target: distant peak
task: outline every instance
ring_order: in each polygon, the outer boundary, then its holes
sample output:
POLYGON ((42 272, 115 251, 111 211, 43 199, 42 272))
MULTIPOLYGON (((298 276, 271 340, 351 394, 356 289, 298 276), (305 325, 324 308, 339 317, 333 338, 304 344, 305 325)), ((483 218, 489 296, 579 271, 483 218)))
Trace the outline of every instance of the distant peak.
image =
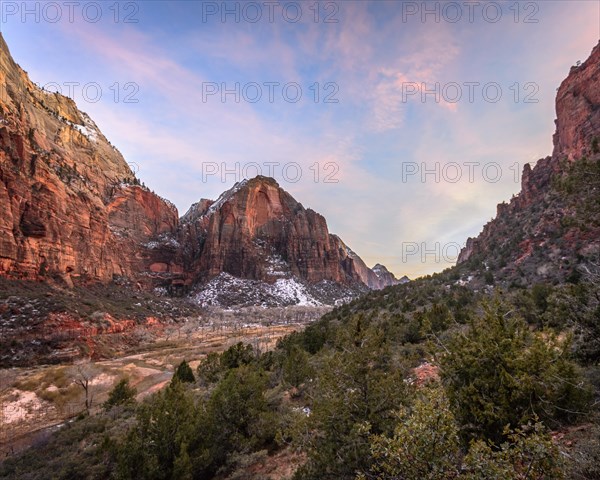
POLYGON ((378 278, 381 278, 386 277, 390 279, 394 282, 397 280, 394 274, 389 271, 385 266, 379 263, 376 263, 371 270, 378 278))

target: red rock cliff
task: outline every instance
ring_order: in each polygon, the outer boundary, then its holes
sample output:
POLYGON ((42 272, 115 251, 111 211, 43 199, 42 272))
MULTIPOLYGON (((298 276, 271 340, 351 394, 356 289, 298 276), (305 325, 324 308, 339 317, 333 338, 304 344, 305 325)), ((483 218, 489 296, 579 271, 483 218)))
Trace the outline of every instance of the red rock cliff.
POLYGON ((26 74, 12 59, 4 39, 0 36, 0 209, 0 275, 21 278, 37 278, 60 274, 65 279, 73 275, 85 275, 106 282, 116 275, 130 276, 144 269, 145 260, 138 252, 139 244, 161 233, 173 231, 178 224, 178 215, 174 208, 152 193, 136 186, 127 186, 136 178, 121 155, 105 138, 91 119, 79 110, 70 98, 42 91, 31 82, 26 74))
POLYGON ((594 137, 600 133, 600 41, 589 57, 582 65, 572 67, 568 76, 562 83, 559 88, 556 99, 556 132, 554 136, 554 148, 553 157, 565 156, 572 161, 590 153, 590 146, 594 137))

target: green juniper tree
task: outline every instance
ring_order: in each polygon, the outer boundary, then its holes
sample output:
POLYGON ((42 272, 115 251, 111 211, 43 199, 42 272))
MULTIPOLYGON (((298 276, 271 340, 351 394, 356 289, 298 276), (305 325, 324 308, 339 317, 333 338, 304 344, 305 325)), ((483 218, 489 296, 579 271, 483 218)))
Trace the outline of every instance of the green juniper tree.
POLYGON ((185 383, 191 383, 195 382, 195 378, 192 370, 188 363, 184 359, 179 365, 176 370, 174 374, 173 378, 185 383))
POLYGON ((453 410, 460 424, 464 439, 485 438, 499 444, 505 439, 504 430, 507 425, 514 428, 540 417, 543 422, 556 426, 558 420, 570 420, 585 408, 589 393, 583 386, 576 365, 568 359, 569 344, 548 333, 534 333, 523 320, 516 318, 499 304, 486 305, 484 315, 473 318, 466 332, 456 334, 438 356, 442 379, 447 389, 453 410))

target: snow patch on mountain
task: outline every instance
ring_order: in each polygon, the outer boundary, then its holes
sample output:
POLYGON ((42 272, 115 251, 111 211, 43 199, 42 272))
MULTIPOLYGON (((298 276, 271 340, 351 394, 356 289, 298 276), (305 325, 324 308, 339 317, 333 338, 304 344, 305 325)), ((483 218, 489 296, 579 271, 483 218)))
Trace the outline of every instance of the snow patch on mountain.
POLYGON ((192 298, 195 302, 204 307, 216 306, 221 307, 235 307, 258 306, 267 307, 302 306, 309 306, 340 305, 351 301, 363 292, 356 288, 340 285, 331 281, 323 281, 316 284, 307 284, 295 278, 279 278, 273 283, 235 277, 227 273, 221 273, 199 288, 192 294, 192 298))
POLYGON ((274 254, 267 257, 266 260, 268 264, 266 268, 266 274, 273 276, 288 276, 290 269, 289 265, 280 255, 274 254))
POLYGON ((75 129, 91 141, 97 143, 100 135, 98 127, 88 115, 82 112, 81 111, 81 115, 83 119, 83 124, 78 124, 65 120, 71 127, 75 129))
POLYGON ((290 279, 278 279, 272 287, 272 291, 274 295, 278 296, 286 301, 289 301, 296 305, 305 306, 318 306, 323 305, 319 301, 312 297, 308 292, 305 286, 291 277, 290 279))
POLYGON ((255 280, 237 278, 227 273, 221 273, 206 284, 193 296, 195 301, 202 306, 256 305, 265 307, 274 306, 288 306, 292 305, 307 306, 322 306, 321 302, 312 296, 305 285, 293 278, 279 279, 272 284, 255 280))

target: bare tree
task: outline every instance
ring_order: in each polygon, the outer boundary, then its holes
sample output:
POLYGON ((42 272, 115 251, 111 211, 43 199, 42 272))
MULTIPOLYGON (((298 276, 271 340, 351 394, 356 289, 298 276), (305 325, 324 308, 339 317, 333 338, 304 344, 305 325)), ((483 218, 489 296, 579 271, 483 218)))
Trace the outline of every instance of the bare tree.
POLYGON ((88 415, 93 404, 93 396, 94 396, 92 380, 96 377, 99 372, 97 367, 89 361, 84 361, 76 364, 71 370, 74 383, 83 389, 85 396, 85 408, 88 415))

